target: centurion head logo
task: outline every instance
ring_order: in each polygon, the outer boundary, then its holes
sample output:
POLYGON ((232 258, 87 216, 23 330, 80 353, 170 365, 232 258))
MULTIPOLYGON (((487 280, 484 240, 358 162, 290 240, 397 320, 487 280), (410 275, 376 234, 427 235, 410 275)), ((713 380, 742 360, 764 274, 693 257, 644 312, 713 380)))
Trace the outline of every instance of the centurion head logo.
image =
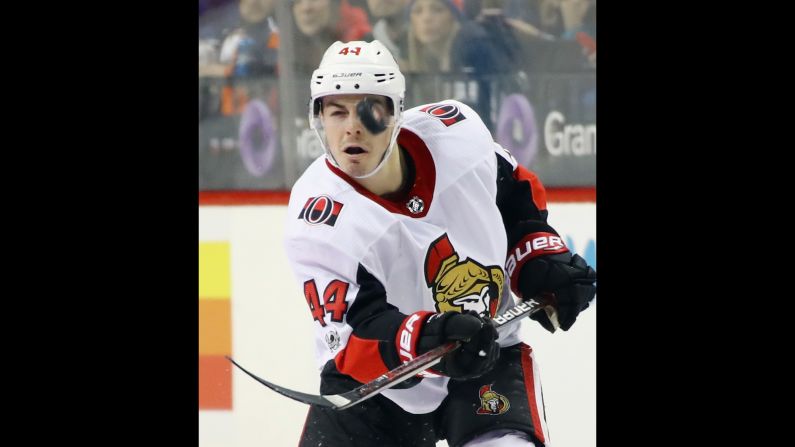
POLYGON ((504 272, 499 266, 484 266, 471 258, 461 262, 446 233, 430 244, 425 259, 425 271, 426 283, 432 290, 437 310, 441 312, 452 311, 461 312, 469 310, 473 310, 483 315, 495 316, 504 283, 504 272))
POLYGON ((483 385, 479 391, 479 396, 481 401, 481 405, 475 413, 479 415, 498 415, 503 414, 509 410, 510 404, 506 397, 492 390, 492 385, 483 385))

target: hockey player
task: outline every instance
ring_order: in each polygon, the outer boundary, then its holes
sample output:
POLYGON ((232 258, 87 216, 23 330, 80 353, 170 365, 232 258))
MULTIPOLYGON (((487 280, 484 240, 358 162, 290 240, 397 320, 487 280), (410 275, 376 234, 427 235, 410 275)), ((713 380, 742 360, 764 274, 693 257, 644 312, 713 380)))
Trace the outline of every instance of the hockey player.
POLYGON ((288 210, 285 246, 293 270, 303 290, 315 327, 316 356, 321 373, 321 393, 325 395, 348 391, 443 343, 460 339, 464 344, 433 368, 346 411, 311 406, 300 442, 300 446, 435 446, 438 439, 446 439, 450 446, 543 446, 548 442, 540 383, 531 348, 519 340, 517 324, 497 331, 488 318, 515 304, 511 291, 520 299, 543 295, 554 298, 555 307, 533 315, 548 331, 568 330, 595 295, 595 273, 580 256, 570 252, 557 232, 547 224, 545 191, 538 179, 495 142, 478 115, 467 106, 452 99, 403 111, 405 80, 390 52, 378 41, 331 44, 311 78, 310 122, 326 152, 312 163, 293 187, 288 210))

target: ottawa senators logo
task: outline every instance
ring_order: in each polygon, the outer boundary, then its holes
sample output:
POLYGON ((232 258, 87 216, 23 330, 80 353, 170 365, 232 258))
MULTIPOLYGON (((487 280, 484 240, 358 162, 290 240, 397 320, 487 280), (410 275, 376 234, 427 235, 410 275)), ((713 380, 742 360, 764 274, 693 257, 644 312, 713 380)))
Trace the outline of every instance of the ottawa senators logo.
POLYGON ((297 219, 302 219, 307 223, 311 225, 326 224, 333 227, 344 205, 342 203, 332 200, 329 196, 322 195, 317 197, 310 197, 305 204, 297 219))
POLYGON ((448 127, 458 122, 465 120, 466 118, 456 105, 452 104, 432 104, 420 109, 420 110, 440 120, 444 125, 448 127))
POLYGON ((481 405, 475 413, 479 415, 502 415, 510 409, 510 403, 506 397, 492 390, 492 385, 483 385, 479 391, 479 396, 481 401, 481 405))
POLYGON ((504 272, 499 266, 484 266, 474 260, 459 261, 459 257, 445 233, 430 245, 425 258, 425 276, 427 285, 432 289, 437 312, 455 311, 459 312, 473 310, 485 316, 487 311, 491 317, 496 314, 504 283, 504 272))

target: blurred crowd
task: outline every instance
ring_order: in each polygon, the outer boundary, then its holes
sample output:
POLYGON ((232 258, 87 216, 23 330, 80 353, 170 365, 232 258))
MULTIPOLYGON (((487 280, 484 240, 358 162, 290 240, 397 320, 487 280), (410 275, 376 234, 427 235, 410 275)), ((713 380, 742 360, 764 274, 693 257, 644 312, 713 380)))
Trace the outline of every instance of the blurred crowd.
MULTIPOLYGON (((302 140, 308 126, 300 118, 305 116, 309 77, 319 63, 326 48, 335 41, 378 40, 391 50, 408 81, 406 108, 442 99, 454 98, 473 106, 492 130, 498 130, 498 112, 504 98, 518 92, 528 93, 528 79, 538 79, 547 73, 596 73, 596 0, 199 0, 199 103, 201 184, 205 187, 221 187, 225 185, 275 187, 289 186, 290 177, 273 179, 273 183, 246 183, 248 178, 212 183, 220 172, 239 172, 241 160, 222 162, 225 152, 240 151, 248 175, 268 171, 271 165, 291 165, 281 150, 278 135, 287 134, 307 160, 312 153, 311 139, 302 140), (279 125, 287 117, 295 117, 295 127, 279 125)), ((568 94, 581 104, 595 103, 595 86, 581 93, 568 94)), ((292 164, 300 171, 300 161, 292 164)))
MULTIPOLYGON (((282 60, 290 64, 290 75, 308 76, 317 66, 325 49, 334 41, 368 40, 377 39, 386 45, 395 56, 404 74, 462 73, 474 76, 505 73, 520 70, 561 70, 549 64, 550 58, 542 54, 575 48, 581 57, 569 58, 569 65, 596 68, 596 0, 293 0, 288 2, 291 15, 292 55, 282 60)), ((282 69, 278 55, 280 44, 279 30, 285 26, 276 20, 276 0, 199 0, 199 76, 238 79, 278 75, 282 69)), ((218 112, 226 114, 239 113, 247 97, 251 95, 250 87, 244 84, 239 90, 228 86, 222 94, 218 112)))

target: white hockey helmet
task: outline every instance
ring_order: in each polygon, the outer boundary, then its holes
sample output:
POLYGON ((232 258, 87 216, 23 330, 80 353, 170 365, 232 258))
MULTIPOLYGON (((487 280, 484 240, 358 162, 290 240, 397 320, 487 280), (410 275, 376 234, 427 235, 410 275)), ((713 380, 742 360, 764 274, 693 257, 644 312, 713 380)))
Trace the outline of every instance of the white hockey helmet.
POLYGON ((372 172, 356 178, 366 178, 378 172, 391 153, 400 128, 405 90, 405 79, 390 51, 377 40, 371 42, 359 41, 344 42, 336 41, 326 50, 318 68, 314 71, 310 82, 311 98, 309 106, 309 118, 310 126, 316 133, 330 162, 339 168, 328 148, 324 136, 320 118, 321 104, 320 98, 330 95, 353 94, 370 94, 384 96, 390 100, 394 120, 389 145, 377 167, 372 172))

